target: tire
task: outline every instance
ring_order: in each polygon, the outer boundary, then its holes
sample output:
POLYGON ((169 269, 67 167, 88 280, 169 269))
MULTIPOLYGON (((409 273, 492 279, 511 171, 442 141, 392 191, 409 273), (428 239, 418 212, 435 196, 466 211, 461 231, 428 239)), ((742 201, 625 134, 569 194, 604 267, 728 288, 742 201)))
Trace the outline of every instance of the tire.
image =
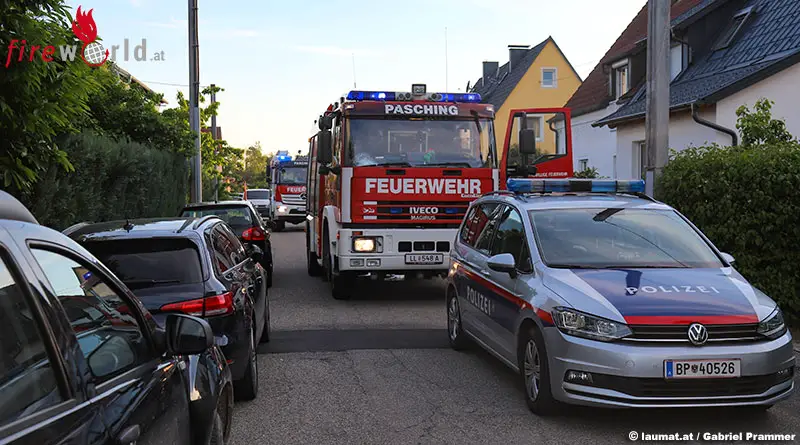
POLYGON ((454 291, 448 291, 447 308, 447 317, 448 337, 449 343, 452 349, 459 351, 466 349, 469 345, 468 339, 463 331, 461 319, 460 309, 457 297, 454 291))
POLYGON ((558 401, 553 398, 550 381, 549 368, 544 340, 539 330, 534 326, 529 329, 520 342, 518 354, 518 362, 527 406, 535 415, 544 416, 556 414, 560 407, 558 401))
POLYGON ((267 271, 267 287, 270 288, 273 286, 273 264, 271 263, 269 264, 269 268, 267 271))
POLYGON ((285 221, 276 221, 272 224, 274 225, 274 231, 279 232, 285 230, 285 221))
POLYGON ((265 319, 265 323, 261 338, 259 343, 267 343, 270 341, 271 329, 270 311, 269 304, 269 299, 267 298, 266 302, 265 319))
POLYGON ((341 273, 338 275, 333 274, 333 266, 330 251, 330 245, 328 232, 326 231, 323 240, 323 253, 324 275, 330 284, 331 293, 334 299, 339 300, 346 300, 350 299, 350 293, 352 286, 353 277, 346 273, 341 273))
POLYGON ((310 234, 309 230, 310 228, 308 224, 306 226, 306 235, 307 257, 307 269, 308 275, 314 277, 322 275, 322 269, 317 262, 318 260, 316 253, 312 252, 311 249, 310 234))
POLYGON ((248 401, 253 400, 257 397, 258 391, 258 372, 255 333, 252 326, 249 333, 250 339, 249 358, 247 367, 244 374, 241 379, 234 382, 234 393, 237 399, 243 401, 248 401))
POLYGON ((218 411, 215 409, 212 420, 212 428, 210 432, 209 436, 206 442, 207 445, 225 445, 225 426, 221 416, 218 411))

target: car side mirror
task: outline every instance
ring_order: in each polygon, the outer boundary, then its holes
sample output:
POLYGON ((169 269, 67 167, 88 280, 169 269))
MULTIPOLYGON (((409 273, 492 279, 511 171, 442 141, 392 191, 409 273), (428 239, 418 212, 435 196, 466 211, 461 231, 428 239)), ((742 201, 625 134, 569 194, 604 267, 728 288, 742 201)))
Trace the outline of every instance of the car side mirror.
POLYGON ((512 254, 508 253, 503 253, 490 257, 487 264, 490 269, 498 272, 507 273, 514 279, 517 275, 516 262, 512 254))
POLYGON ((332 134, 330 130, 322 130, 319 134, 318 146, 317 155, 317 162, 321 164, 326 165, 331 163, 333 159, 332 152, 332 134))
POLYGON ((721 255, 724 261, 730 265, 732 266, 735 262, 735 258, 731 255, 727 253, 723 252, 722 251, 721 255))
POLYGON ((168 351, 174 355, 190 355, 199 354, 210 348, 214 343, 214 337, 212 329, 208 322, 200 318, 182 314, 168 314, 166 321, 166 330, 168 351))
POLYGON ((519 146, 520 154, 524 154, 529 155, 536 154, 536 150, 535 131, 532 129, 523 129, 519 131, 519 146))
POLYGON ((248 254, 251 259, 256 263, 260 262, 263 258, 264 254, 263 250, 259 247, 255 245, 250 245, 249 248, 248 254))

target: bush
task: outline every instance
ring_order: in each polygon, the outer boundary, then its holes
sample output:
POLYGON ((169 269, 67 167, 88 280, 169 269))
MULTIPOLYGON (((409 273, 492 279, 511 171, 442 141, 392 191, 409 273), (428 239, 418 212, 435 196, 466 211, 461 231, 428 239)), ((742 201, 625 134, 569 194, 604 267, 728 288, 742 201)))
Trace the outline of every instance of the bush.
POLYGON ((736 268, 754 285, 778 302, 789 319, 800 322, 800 272, 797 267, 800 262, 800 226, 797 222, 800 208, 800 144, 796 142, 777 142, 772 144, 731 147, 691 147, 673 156, 656 185, 656 192, 659 199, 673 206, 695 223, 720 249, 736 257, 736 268))
POLYGON ((595 167, 589 167, 581 171, 574 171, 573 176, 574 178, 595 179, 599 179, 600 175, 595 167))
POLYGON ((67 153, 75 169, 70 174, 54 163, 28 193, 22 193, 21 199, 42 224, 61 230, 75 223, 85 221, 96 222, 130 218, 169 216, 175 216, 186 201, 189 173, 187 159, 182 155, 152 148, 134 142, 121 142, 91 133, 84 133, 64 137, 60 144, 67 153))

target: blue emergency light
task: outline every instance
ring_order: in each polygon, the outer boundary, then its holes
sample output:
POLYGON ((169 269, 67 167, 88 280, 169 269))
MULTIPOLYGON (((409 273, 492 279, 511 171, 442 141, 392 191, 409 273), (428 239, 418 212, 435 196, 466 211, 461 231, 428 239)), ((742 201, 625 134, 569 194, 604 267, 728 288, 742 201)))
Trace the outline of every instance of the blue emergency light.
POLYGON ((604 180, 582 179, 534 179, 508 178, 507 185, 508 190, 517 193, 565 193, 570 192, 607 193, 644 193, 645 189, 645 184, 644 180, 604 180))
POLYGON ((276 157, 279 162, 287 162, 291 161, 291 156, 289 155, 280 155, 276 157))
MULTIPOLYGON (((352 101, 384 101, 411 100, 411 93, 405 93, 369 91, 350 91, 347 95, 346 99, 352 101)), ((459 103, 481 103, 481 96, 477 93, 426 93, 420 100, 436 102, 459 103)))

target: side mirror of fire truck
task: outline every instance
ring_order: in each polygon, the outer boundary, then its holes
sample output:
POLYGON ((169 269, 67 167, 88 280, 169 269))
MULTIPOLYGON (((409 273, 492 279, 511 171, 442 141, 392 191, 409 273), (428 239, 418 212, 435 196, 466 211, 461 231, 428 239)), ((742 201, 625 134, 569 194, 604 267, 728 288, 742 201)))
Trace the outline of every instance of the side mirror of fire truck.
POLYGON ((330 130, 324 130, 319 132, 319 137, 317 155, 317 162, 321 164, 326 165, 331 163, 333 159, 332 152, 332 134, 330 130))
POLYGON ((523 129, 519 131, 519 146, 520 154, 536 154, 535 135, 535 131, 532 129, 523 129))

